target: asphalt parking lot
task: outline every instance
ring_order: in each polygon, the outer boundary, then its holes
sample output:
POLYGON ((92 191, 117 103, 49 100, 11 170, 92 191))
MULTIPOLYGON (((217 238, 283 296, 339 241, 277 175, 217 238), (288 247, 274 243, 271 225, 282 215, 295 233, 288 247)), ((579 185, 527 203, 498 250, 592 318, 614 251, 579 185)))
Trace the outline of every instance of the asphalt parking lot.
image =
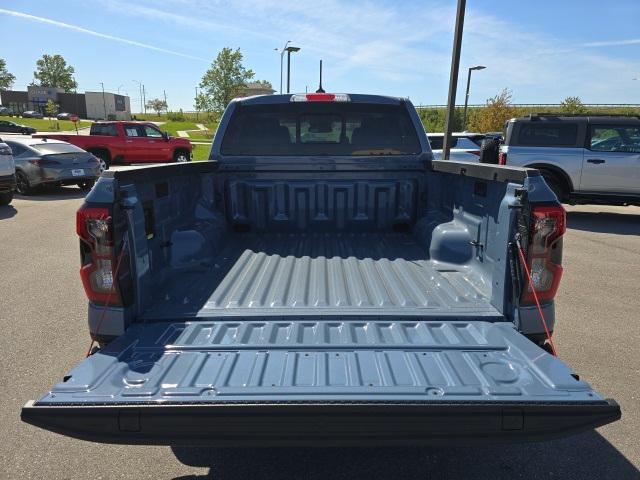
POLYGON ((286 449, 208 450, 187 454, 210 465, 205 468, 187 466, 179 462, 168 447, 141 447, 92 444, 49 433, 19 422, 20 408, 27 400, 37 398, 81 359, 89 343, 86 325, 86 300, 78 276, 78 247, 75 232, 75 212, 84 196, 76 187, 66 187, 28 198, 16 198, 10 207, 0 207, 0 320, 2 328, 0 347, 4 360, 0 375, 0 418, 4 440, 0 444, 0 478, 101 478, 204 478, 229 479, 284 478, 430 478, 484 478, 640 479, 640 317, 640 207, 568 207, 568 230, 565 240, 565 275, 557 301, 556 343, 561 357, 601 393, 618 400, 623 410, 623 420, 592 432, 553 442, 474 448, 400 449, 286 449))

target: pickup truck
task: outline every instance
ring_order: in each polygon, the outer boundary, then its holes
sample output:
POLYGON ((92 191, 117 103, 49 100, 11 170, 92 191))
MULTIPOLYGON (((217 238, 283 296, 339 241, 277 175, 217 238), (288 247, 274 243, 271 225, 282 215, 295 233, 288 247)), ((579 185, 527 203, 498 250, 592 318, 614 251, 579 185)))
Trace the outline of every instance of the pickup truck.
POLYGON ((560 437, 613 422, 621 416, 618 404, 601 396, 559 359, 547 352, 544 342, 554 325, 554 299, 560 281, 565 212, 536 169, 434 160, 417 113, 409 100, 373 95, 312 93, 253 97, 231 101, 222 118, 207 161, 104 173, 76 214, 81 256, 80 275, 89 300, 89 332, 99 346, 37 401, 30 401, 22 408, 22 421, 72 437, 106 443, 233 446, 314 445, 318 446, 405 445, 531 441, 560 437))
POLYGON ((39 138, 43 137, 65 141, 75 145, 93 154, 103 162, 103 169, 107 169, 111 163, 176 162, 186 162, 191 160, 192 145, 187 139, 170 137, 166 132, 162 132, 155 124, 148 122, 120 121, 102 121, 93 123, 90 128, 90 135, 54 134, 37 134, 32 137, 39 138))

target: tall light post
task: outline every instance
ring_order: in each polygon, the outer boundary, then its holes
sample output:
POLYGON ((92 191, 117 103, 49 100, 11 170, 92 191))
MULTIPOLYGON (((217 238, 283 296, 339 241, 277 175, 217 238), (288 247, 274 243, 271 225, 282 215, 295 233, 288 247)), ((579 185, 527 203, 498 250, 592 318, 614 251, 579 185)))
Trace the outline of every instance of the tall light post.
POLYGON ((106 102, 105 95, 104 84, 105 83, 101 82, 100 83, 102 87, 102 93, 104 112, 104 120, 107 120, 107 115, 106 102))
POLYGON ((291 42, 289 39, 285 44, 283 48, 280 52, 280 94, 284 93, 283 92, 282 90, 283 86, 283 59, 286 49, 291 42))
POLYGON ((470 67, 468 70, 468 75, 466 88, 466 92, 464 108, 463 123, 463 130, 466 130, 467 120, 467 111, 469 96, 470 83, 471 75, 472 71, 477 70, 481 70, 487 67, 479 65, 478 66, 470 67))
POLYGON ((456 91, 457 87, 460 56, 463 32, 466 0, 458 0, 455 25, 454 37, 450 75, 450 79, 448 95, 447 109, 445 121, 445 129, 443 141, 443 152, 442 157, 445 161, 449 159, 450 146, 454 120, 455 110, 456 91))
POLYGON ((140 102, 140 112, 142 115, 143 111, 143 99, 142 88, 142 84, 141 82, 134 79, 133 82, 138 84, 139 88, 140 102))
POLYGON ((290 64, 291 54, 292 52, 296 52, 300 50, 300 49, 301 48, 297 47, 290 46, 286 48, 287 54, 287 93, 290 93, 290 64))

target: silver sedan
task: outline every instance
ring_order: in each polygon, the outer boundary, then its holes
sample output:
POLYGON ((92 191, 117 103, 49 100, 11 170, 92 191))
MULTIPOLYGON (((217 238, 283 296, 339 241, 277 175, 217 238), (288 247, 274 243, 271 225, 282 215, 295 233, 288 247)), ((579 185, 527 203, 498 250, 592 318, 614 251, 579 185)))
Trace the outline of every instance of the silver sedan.
POLYGON ((101 174, 103 167, 98 159, 90 153, 71 144, 62 141, 39 138, 32 138, 28 139, 6 139, 5 141, 12 149, 15 163, 16 175, 16 191, 23 195, 30 195, 41 185, 77 185, 84 190, 90 189, 94 184, 97 177, 101 174))

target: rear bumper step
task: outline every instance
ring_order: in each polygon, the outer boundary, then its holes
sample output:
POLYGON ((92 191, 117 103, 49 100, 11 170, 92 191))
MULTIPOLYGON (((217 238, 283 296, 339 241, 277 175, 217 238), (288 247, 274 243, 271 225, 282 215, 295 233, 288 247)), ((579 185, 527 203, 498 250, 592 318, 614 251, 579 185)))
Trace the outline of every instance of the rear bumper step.
POLYGON ((589 402, 428 402, 422 403, 396 402, 303 402, 261 403, 235 402, 193 405, 177 404, 144 404, 56 406, 29 402, 22 408, 21 419, 27 423, 61 434, 89 441, 118 444, 240 446, 336 446, 480 444, 514 442, 539 441, 563 437, 610 423, 621 417, 620 406, 613 400, 589 402))

